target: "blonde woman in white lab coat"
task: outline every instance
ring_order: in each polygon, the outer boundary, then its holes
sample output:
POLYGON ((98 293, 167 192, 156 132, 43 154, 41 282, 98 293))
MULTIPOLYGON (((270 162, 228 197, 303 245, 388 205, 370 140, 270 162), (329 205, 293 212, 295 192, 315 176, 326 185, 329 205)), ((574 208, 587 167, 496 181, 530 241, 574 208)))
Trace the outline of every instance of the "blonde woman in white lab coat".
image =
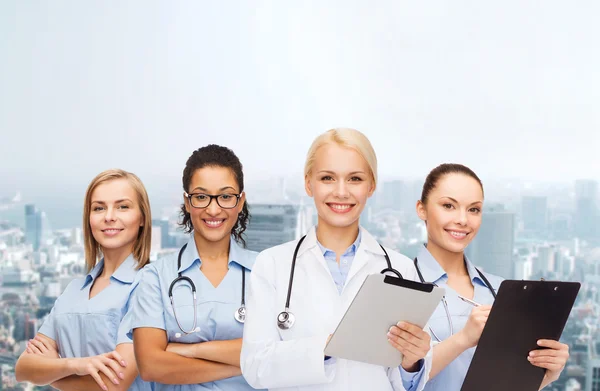
MULTIPOLYGON (((285 310, 293 256, 299 241, 290 242, 263 251, 257 258, 250 280, 241 359, 242 374, 252 387, 274 390, 401 390, 418 391, 424 387, 431 365, 430 336, 418 326, 400 323, 388 336, 392 345, 404 354, 402 366, 391 368, 323 356, 326 343, 366 277, 388 267, 383 251, 374 237, 359 225, 359 217, 368 199, 375 191, 377 180, 377 159, 369 140, 361 133, 352 129, 333 129, 317 137, 309 150, 305 167, 305 186, 307 194, 313 198, 318 214, 318 224, 309 231, 298 249, 289 308, 295 320, 292 325, 285 322, 285 315, 279 314, 285 310)), ((417 280, 417 275, 410 259, 387 248, 392 267, 408 279, 417 280)))

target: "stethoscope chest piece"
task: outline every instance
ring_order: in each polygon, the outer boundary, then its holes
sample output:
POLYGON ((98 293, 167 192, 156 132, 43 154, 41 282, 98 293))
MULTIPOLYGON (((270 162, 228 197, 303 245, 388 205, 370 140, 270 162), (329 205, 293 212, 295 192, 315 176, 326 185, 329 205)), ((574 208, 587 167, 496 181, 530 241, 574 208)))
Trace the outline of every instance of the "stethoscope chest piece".
POLYGON ((246 311, 245 306, 241 306, 235 311, 234 316, 237 322, 244 324, 246 317, 246 311))
POLYGON ((295 322, 295 318, 294 314, 290 312, 286 309, 286 311, 281 312, 277 317, 277 326, 282 330, 287 330, 291 328, 294 324, 295 322))

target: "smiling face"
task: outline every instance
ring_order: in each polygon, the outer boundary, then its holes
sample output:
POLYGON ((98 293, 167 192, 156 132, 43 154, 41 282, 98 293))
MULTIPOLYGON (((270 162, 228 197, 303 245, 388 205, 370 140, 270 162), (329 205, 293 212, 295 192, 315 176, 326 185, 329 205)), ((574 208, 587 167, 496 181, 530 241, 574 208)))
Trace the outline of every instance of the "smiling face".
POLYGON ((190 215, 196 238, 208 242, 216 242, 229 241, 232 229, 237 221, 245 201, 245 196, 243 192, 237 204, 234 208, 224 208, 240 193, 238 184, 232 170, 226 167, 216 166, 206 166, 196 170, 192 176, 187 193, 191 195, 195 204, 200 205, 207 201, 206 195, 221 195, 221 206, 214 197, 206 208, 197 208, 192 206, 188 198, 184 197, 185 208, 190 215))
POLYGON ((106 181, 98 185, 94 190, 91 196, 89 223, 93 237, 104 252, 111 250, 116 251, 127 248, 132 251, 140 231, 140 227, 144 226, 143 217, 136 192, 125 178, 106 181))
POLYGON ((483 204, 483 191, 479 182, 470 176, 460 173, 450 173, 440 177, 424 202, 418 200, 417 211, 419 217, 426 222, 428 237, 427 247, 432 251, 432 247, 448 252, 457 253, 462 253, 469 243, 474 239, 481 225, 481 215, 483 204))
POLYGON ((373 194, 375 187, 373 176, 367 162, 355 149, 344 147, 334 143, 327 143, 320 147, 316 152, 310 173, 305 176, 305 188, 308 195, 314 198, 314 202, 318 213, 319 225, 330 228, 343 228, 357 226, 360 215, 364 209, 368 198, 373 194))

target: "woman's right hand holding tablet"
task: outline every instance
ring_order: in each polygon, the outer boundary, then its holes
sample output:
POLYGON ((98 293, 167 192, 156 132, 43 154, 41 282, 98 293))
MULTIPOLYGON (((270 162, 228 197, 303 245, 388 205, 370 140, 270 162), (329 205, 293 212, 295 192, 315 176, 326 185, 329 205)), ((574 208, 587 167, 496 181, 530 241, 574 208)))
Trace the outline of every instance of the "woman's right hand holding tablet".
POLYGON ((479 305, 481 306, 474 307, 470 315, 464 328, 456 334, 460 335, 463 342, 468 348, 475 347, 478 343, 492 307, 491 305, 479 305))

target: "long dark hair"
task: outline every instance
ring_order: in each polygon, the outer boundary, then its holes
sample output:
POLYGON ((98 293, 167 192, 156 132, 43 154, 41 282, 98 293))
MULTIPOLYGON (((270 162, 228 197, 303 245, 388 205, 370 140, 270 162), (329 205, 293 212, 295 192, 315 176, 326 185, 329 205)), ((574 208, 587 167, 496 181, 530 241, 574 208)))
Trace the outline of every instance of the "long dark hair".
MULTIPOLYGON (((194 151, 187 161, 183 172, 182 181, 184 191, 188 192, 192 177, 196 170, 206 167, 221 167, 230 169, 234 176, 241 194, 244 189, 244 183, 243 168, 241 162, 232 150, 226 147, 210 144, 194 151)), ((243 236, 250 218, 248 203, 245 202, 231 233, 237 241, 245 247, 246 243, 243 236)), ((193 231, 193 227, 190 214, 186 211, 185 204, 182 204, 180 214, 182 219, 179 224, 187 234, 193 231)))
POLYGON ((430 193, 437 185, 440 179, 446 175, 454 173, 466 175, 476 180, 480 184, 483 194, 483 186, 479 177, 469 168, 461 164, 449 163, 444 163, 434 168, 427 176, 422 190, 421 199, 422 204, 426 204, 430 193))

